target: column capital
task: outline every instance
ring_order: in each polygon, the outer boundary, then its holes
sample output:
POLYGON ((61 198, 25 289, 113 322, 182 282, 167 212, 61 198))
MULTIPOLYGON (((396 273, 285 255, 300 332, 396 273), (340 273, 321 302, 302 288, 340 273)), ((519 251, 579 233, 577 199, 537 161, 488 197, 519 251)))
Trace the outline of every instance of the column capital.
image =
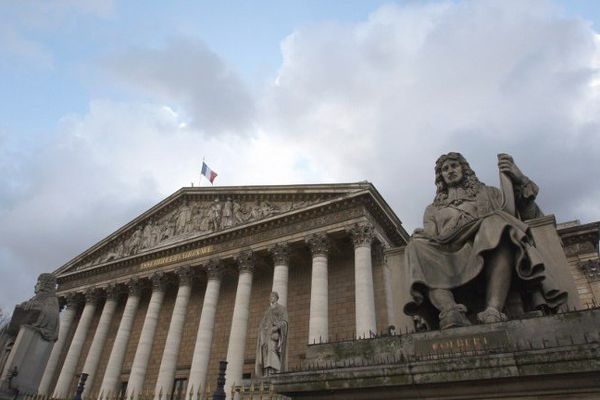
POLYGON ((140 296, 141 294, 142 289, 142 285, 139 278, 133 278, 126 282, 126 286, 128 291, 129 296, 140 296))
POLYGON ((62 300, 61 303, 62 303, 69 309, 76 309, 79 305, 81 302, 81 298, 78 294, 78 293, 73 292, 69 292, 61 296, 62 300))
POLYGON ((167 283, 167 277, 166 277, 164 272, 160 271, 156 271, 158 272, 155 272, 151 275, 150 280, 152 284, 152 291, 163 291, 164 293, 167 283))
POLYGON ((357 223, 346 229, 346 230, 351 236, 355 247, 369 247, 375 237, 373 224, 369 223, 365 222, 366 223, 357 223))
POLYGON ((222 278, 223 274, 223 268, 221 260, 217 258, 214 258, 209 260, 205 267, 206 272, 209 280, 219 280, 222 278))
POLYGON ((112 300, 116 301, 122 292, 121 288, 114 284, 108 284, 105 288, 104 286, 104 291, 106 295, 106 300, 112 300))
POLYGON ((175 269, 175 274, 177 275, 179 282, 179 286, 191 286, 193 278, 194 272, 190 266, 182 266, 175 269))
POLYGON ((97 288, 87 288, 83 293, 85 300, 86 304, 88 303, 95 304, 99 301, 100 297, 100 290, 97 288))
POLYGON ((251 250, 245 250, 240 252, 236 258, 236 262, 238 263, 238 268, 240 272, 248 272, 252 273, 254 270, 256 261, 254 252, 251 250))
POLYGON ((306 237, 305 241, 309 246, 313 257, 318 256, 323 256, 327 257, 329 251, 330 245, 330 241, 326 233, 315 233, 306 237))
POLYGON ((269 251, 272 256, 275 265, 289 265, 289 244, 286 242, 282 242, 276 244, 269 248, 269 251))

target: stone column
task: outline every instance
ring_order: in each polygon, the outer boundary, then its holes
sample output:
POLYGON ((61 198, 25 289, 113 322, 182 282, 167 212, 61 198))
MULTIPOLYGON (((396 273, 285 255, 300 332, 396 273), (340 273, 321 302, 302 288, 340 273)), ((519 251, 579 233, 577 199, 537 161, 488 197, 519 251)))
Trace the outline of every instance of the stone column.
POLYGON ((328 330, 328 259, 329 241, 327 235, 322 233, 318 233, 309 236, 306 241, 310 248, 312 255, 311 297, 310 300, 309 333, 308 342, 310 344, 328 340, 329 333, 328 330))
POLYGON ((98 298, 98 293, 97 289, 90 289, 85 292, 85 305, 65 359, 52 397, 58 399, 64 399, 68 394, 75 375, 77 364, 79 360, 84 343, 87 336, 90 324, 95 312, 98 298))
POLYGON ((132 327, 139 303, 141 292, 141 286, 138 279, 133 279, 128 282, 128 288, 129 294, 124 309, 119 326, 106 368, 102 383, 100 389, 100 394, 104 397, 117 396, 121 383, 120 378, 123 361, 132 327))
POLYGON ((38 394, 43 395, 47 395, 51 393, 51 389, 50 387, 58 365, 60 356, 63 350, 75 316, 78 303, 76 295, 74 293, 66 294, 66 308, 62 314, 59 327, 59 336, 53 347, 38 389, 38 394))
POLYGON ((274 261, 273 283, 272 290, 273 292, 277 292, 279 296, 279 303, 287 308, 289 265, 289 245, 286 243, 280 243, 269 249, 274 261))
POLYGON ((383 272, 384 286, 386 305, 387 326, 393 325, 397 328, 399 327, 395 326, 396 305, 393 300, 392 277, 392 273, 385 257, 385 255, 382 264, 383 272))
POLYGON ((377 329, 376 324, 374 292, 372 268, 371 245, 374 235, 373 226, 368 223, 355 224, 355 225, 348 230, 352 237, 354 245, 355 261, 355 301, 356 335, 357 338, 369 338, 371 332, 376 333, 377 329))
POLYGON ((105 342, 118 301, 118 297, 119 291, 115 285, 110 285, 105 288, 106 295, 106 299, 95 334, 83 367, 82 372, 87 373, 88 376, 83 394, 86 398, 93 385, 94 380, 100 358, 104 349, 105 342))
POLYGON ((252 284, 253 273, 255 265, 255 259, 252 250, 241 252, 237 259, 239 270, 239 275, 228 346, 227 357, 228 366, 226 376, 225 390, 227 394, 228 400, 231 396, 231 387, 242 383, 242 376, 249 311, 249 306, 252 284))
POLYGON ((145 318, 130 373, 127 388, 127 399, 137 399, 139 395, 142 391, 149 359, 151 354, 153 342, 161 310, 164 297, 166 282, 165 277, 163 272, 156 272, 151 276, 152 286, 152 294, 148 306, 145 318))
POLYGON ((190 298, 192 282, 192 271, 190 267, 186 266, 175 270, 179 280, 179 285, 163 353, 158 375, 154 394, 155 398, 159 400, 159 394, 169 395, 172 391, 176 370, 176 366, 186 315, 187 308, 190 298))
POLYGON ((222 276, 222 269, 219 260, 211 260, 208 264, 206 269, 208 278, 197 334, 191 367, 187 387, 187 399, 197 400, 197 394, 203 392, 205 386, 209 360, 212 344, 216 313, 219 295, 222 276))

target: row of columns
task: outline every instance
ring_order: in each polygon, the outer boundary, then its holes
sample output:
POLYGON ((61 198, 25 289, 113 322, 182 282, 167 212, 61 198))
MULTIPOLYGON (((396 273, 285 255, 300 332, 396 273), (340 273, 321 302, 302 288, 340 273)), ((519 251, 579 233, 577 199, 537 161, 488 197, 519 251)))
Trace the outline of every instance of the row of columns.
MULTIPOLYGON (((248 250, 240 253, 236 259, 239 273, 227 353, 228 367, 226 377, 226 388, 242 383, 242 376, 253 275, 256 262, 254 252, 248 250)), ((207 284, 195 344, 187 387, 187 398, 194 398, 205 387, 223 270, 220 261, 216 259, 206 264, 207 284)), ((371 224, 356 224, 347 230, 353 239, 355 258, 356 337, 367 337, 376 330, 375 308, 371 254, 371 243, 374 236, 371 224)), ((312 253, 311 289, 308 344, 323 341, 329 337, 328 316, 328 257, 330 242, 326 234, 316 233, 305 239, 312 253)), ((191 289, 192 270, 189 266, 175 270, 180 282, 163 353, 155 389, 155 398, 172 393, 177 360, 191 289)), ((157 272, 151 276, 152 292, 135 354, 127 387, 127 398, 136 399, 142 390, 165 292, 165 277, 163 272, 157 272)), ((104 395, 116 395, 120 388, 122 367, 135 316, 139 305, 142 287, 138 279, 132 279, 128 284, 128 296, 99 391, 104 395)), ((56 398, 66 398, 74 377, 78 361, 97 305, 98 289, 90 289, 85 294, 86 301, 52 395, 56 398)), ((106 289, 106 301, 82 370, 88 374, 85 395, 89 393, 95 379, 99 362, 116 308, 119 292, 117 286, 109 285, 106 289)), ((39 394, 50 394, 50 383, 75 315, 75 299, 70 295, 67 299, 67 307, 62 317, 59 337, 54 347, 39 388, 39 394)), ((269 249, 274 261, 273 283, 272 290, 279 292, 279 303, 287 307, 289 265, 289 250, 287 244, 278 244, 269 249)))

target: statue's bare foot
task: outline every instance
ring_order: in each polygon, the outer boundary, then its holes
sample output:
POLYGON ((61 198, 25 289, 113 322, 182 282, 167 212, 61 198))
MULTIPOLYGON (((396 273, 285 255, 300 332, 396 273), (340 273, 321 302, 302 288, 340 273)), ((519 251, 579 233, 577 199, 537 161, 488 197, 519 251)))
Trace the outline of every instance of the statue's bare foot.
POLYGON ((484 311, 477 314, 477 318, 480 322, 485 323, 491 323, 507 321, 508 320, 507 315, 503 313, 492 307, 488 307, 484 311))
POLYGON ((461 304, 456 304, 453 308, 444 311, 440 313, 440 329, 446 329, 455 327, 470 326, 471 324, 465 314, 466 312, 466 307, 461 304))

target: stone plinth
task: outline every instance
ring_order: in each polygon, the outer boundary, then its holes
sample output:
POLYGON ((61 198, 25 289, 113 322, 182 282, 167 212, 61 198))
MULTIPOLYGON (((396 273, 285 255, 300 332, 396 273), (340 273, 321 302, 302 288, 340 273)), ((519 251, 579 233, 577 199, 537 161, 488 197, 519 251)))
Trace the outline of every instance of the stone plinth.
POLYGON ((600 309, 596 309, 535 318, 452 329, 309 346, 304 363, 299 369, 271 377, 277 393, 297 398, 324 399, 411 399, 424 398, 433 399, 466 398, 473 399, 500 398, 563 398, 569 393, 569 399, 591 399, 600 397, 600 382, 597 378, 600 371, 600 309))
POLYGON ((4 390, 8 389, 8 381, 10 372, 16 368, 17 374, 11 381, 11 388, 16 389, 22 393, 36 393, 42 377, 54 343, 42 339, 38 331, 28 326, 21 326, 9 356, 6 362, 1 381, 1 388, 4 390))
POLYGON ((554 214, 526 221, 530 227, 532 236, 539 251, 543 258, 546 270, 546 274, 552 276, 557 286, 568 293, 568 300, 566 304, 566 308, 573 309, 581 309, 582 307, 579 294, 575 284, 574 279, 569 270, 568 264, 562 244, 556 228, 556 223, 554 214))

